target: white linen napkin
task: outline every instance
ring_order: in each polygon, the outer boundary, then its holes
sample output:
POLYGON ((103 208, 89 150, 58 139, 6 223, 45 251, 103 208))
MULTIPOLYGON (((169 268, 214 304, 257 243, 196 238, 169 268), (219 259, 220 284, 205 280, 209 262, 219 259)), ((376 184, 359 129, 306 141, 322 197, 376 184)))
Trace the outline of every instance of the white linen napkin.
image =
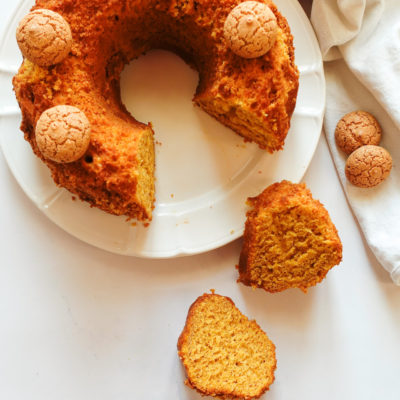
POLYGON ((311 20, 319 40, 322 53, 324 59, 327 89, 327 99, 324 128, 334 162, 349 202, 370 247, 382 265, 390 274, 395 284, 400 285, 400 101, 400 0, 314 0, 311 16, 311 20), (347 156, 336 147, 334 136, 336 124, 343 115, 354 110, 368 111, 376 117, 383 129, 381 145, 391 153, 393 160, 393 166, 389 179, 374 188, 364 189, 353 186, 346 179, 344 171, 347 156))

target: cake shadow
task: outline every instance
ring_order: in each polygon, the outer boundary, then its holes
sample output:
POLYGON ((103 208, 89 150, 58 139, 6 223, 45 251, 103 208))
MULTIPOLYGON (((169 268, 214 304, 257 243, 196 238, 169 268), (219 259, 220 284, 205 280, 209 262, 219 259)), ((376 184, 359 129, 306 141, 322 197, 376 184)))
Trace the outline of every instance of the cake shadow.
POLYGON ((262 329, 266 331, 271 340, 276 344, 279 351, 280 344, 278 339, 289 333, 289 336, 298 332, 307 332, 308 328, 312 326, 313 322, 313 316, 317 311, 317 304, 319 296, 325 296, 328 294, 310 287, 307 293, 303 293, 301 290, 293 288, 277 293, 269 293, 262 289, 255 289, 238 283, 240 292, 244 306, 243 312, 251 319, 255 319, 262 329))

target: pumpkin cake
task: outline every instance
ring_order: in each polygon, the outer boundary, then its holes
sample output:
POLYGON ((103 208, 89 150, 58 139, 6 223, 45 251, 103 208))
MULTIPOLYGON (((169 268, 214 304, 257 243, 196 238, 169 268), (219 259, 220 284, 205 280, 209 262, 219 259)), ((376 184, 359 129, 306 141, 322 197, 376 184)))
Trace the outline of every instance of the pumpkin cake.
POLYGON ((192 305, 189 310, 185 326, 178 340, 178 352, 187 373, 187 385, 195 389, 202 394, 225 399, 254 399, 260 397, 274 381, 274 372, 276 368, 275 347, 255 321, 251 321, 238 310, 230 298, 211 293, 200 296, 192 305))
POLYGON ((305 292, 310 287, 322 281, 330 269, 341 262, 342 256, 342 245, 336 228, 332 222, 327 211, 319 201, 313 199, 311 192, 306 188, 305 184, 295 184, 285 181, 271 185, 256 197, 247 200, 251 208, 248 212, 239 264, 239 281, 249 286, 262 288, 269 292, 277 292, 290 288, 299 288, 305 292))
POLYGON ((247 140, 255 142, 262 148, 270 152, 282 149, 290 124, 290 119, 295 106, 298 87, 298 71, 294 61, 293 39, 287 22, 270 0, 255 2, 268 5, 276 19, 276 38, 270 50, 264 55, 254 58, 240 57, 228 46, 224 31, 224 24, 231 11, 242 2, 238 0, 37 0, 31 12, 21 23, 17 37, 25 58, 12 83, 22 112, 22 130, 33 151, 49 168, 56 184, 67 189, 92 205, 112 214, 123 215, 140 220, 150 220, 154 203, 154 143, 152 126, 138 121, 130 115, 122 103, 120 93, 120 75, 125 65, 152 49, 159 48, 174 51, 199 72, 199 83, 194 98, 194 103, 247 140), (46 158, 39 149, 35 136, 36 125, 43 112, 56 106, 72 106, 84 113, 91 126, 90 144, 82 157, 72 162, 62 163, 46 158), (54 54, 55 49, 61 53, 54 54))

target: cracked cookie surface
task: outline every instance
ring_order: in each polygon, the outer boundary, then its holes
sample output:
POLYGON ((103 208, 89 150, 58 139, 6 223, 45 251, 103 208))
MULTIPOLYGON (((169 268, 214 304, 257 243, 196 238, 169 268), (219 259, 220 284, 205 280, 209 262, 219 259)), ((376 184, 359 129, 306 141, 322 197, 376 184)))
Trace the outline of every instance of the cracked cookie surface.
POLYGON ((90 124, 85 114, 76 107, 61 105, 49 109, 44 112, 39 119, 36 128, 35 134, 37 144, 44 157, 59 163, 67 163, 75 161, 82 157, 88 148, 90 141, 90 124))
POLYGON ((381 138, 381 128, 374 116, 367 112, 363 111, 354 111, 343 116, 338 123, 335 130, 335 138, 337 146, 346 154, 350 154, 358 148, 365 145, 379 145, 381 138))
POLYGON ((346 163, 345 171, 347 179, 354 185, 363 188, 367 188, 375 186, 379 184, 387 178, 392 167, 392 159, 387 150, 379 146, 369 145, 361 147, 353 152, 349 157, 346 163))
POLYGON ((70 27, 66 20, 59 14, 49 10, 43 9, 38 9, 25 16, 21 21, 17 29, 16 36, 19 47, 24 57, 41 66, 48 66, 56 64, 62 61, 68 54, 72 45, 72 36, 70 27))
POLYGON ((276 18, 270 8, 265 4, 254 1, 247 1, 240 4, 231 11, 226 20, 224 26, 224 36, 228 45, 234 53, 244 58, 254 58, 259 57, 265 54, 271 49, 275 42, 278 28, 276 18))

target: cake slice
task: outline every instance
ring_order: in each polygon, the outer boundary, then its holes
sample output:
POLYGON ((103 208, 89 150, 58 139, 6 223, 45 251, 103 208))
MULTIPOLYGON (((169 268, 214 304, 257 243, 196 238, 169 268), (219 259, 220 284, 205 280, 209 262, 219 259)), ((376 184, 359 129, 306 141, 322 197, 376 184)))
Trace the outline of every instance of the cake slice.
POLYGON ((252 208, 247 214, 243 243, 239 264, 239 281, 250 286, 262 288, 269 292, 277 292, 290 288, 299 288, 306 293, 308 287, 315 285, 324 279, 329 270, 340 262, 342 258, 342 245, 336 228, 332 222, 327 211, 319 201, 313 199, 311 192, 306 188, 305 184, 296 184, 286 181, 273 184, 266 189, 258 196, 247 200, 252 208))
POLYGON ((230 298, 212 293, 200 296, 192 305, 189 310, 185 326, 178 340, 178 354, 184 365, 187 375, 186 384, 204 395, 209 395, 224 399, 255 399, 262 395, 274 381, 274 372, 276 368, 275 347, 255 321, 251 321, 238 310, 230 298))

